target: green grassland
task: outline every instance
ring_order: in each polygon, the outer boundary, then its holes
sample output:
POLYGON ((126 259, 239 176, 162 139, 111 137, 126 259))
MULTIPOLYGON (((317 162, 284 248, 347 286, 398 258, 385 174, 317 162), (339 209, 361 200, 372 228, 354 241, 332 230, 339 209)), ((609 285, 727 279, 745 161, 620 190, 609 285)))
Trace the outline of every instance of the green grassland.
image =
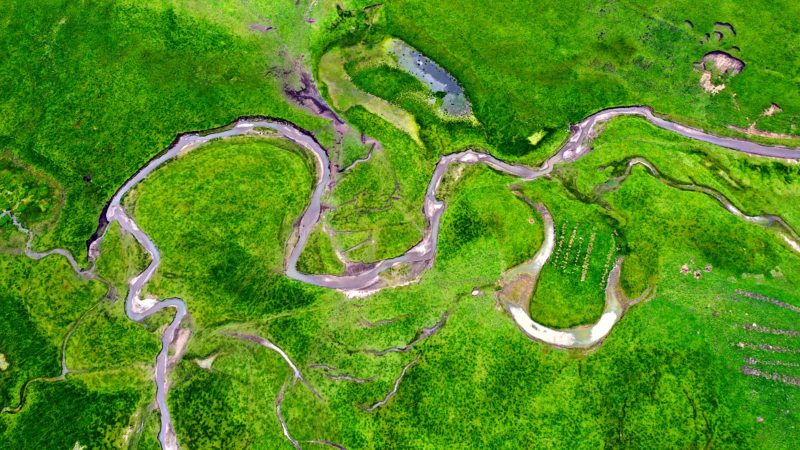
POLYGON ((8 155, 0 155, 0 211, 10 211, 23 224, 32 226, 37 225, 41 228, 41 222, 47 219, 51 219, 57 215, 60 207, 60 190, 43 174, 34 172, 20 162, 8 155))
POLYGON ((288 367, 266 349, 250 344, 235 342, 229 337, 226 341, 214 335, 214 342, 226 350, 214 361, 213 370, 202 369, 193 362, 185 359, 174 375, 182 381, 170 395, 170 406, 175 413, 175 424, 178 435, 187 437, 180 442, 190 448, 281 448, 284 443, 279 423, 274 413, 274 401, 281 384, 289 373, 288 367))
POLYGON ((57 1, 13 2, 6 7, 0 44, 4 56, 0 73, 0 90, 11 94, 0 102, 0 145, 21 160, 52 176, 64 191, 64 208, 71 213, 59 215, 57 223, 38 238, 42 246, 66 246, 79 254, 85 254, 84 242, 92 234, 102 207, 119 185, 147 160, 168 145, 178 133, 223 125, 242 115, 264 114, 283 117, 313 129, 321 123, 291 107, 280 95, 280 81, 268 73, 272 67, 285 64, 277 51, 288 42, 292 49, 300 38, 290 35, 263 34, 248 31, 248 26, 262 14, 288 24, 290 19, 270 13, 284 9, 266 2, 251 2, 252 11, 236 1, 217 9, 192 1, 160 2, 94 2, 83 5, 57 1))
POLYGON ((139 224, 159 246, 164 261, 146 290, 160 298, 178 296, 186 301, 195 322, 201 326, 275 313, 310 302, 313 298, 306 287, 288 280, 280 274, 283 269, 284 244, 310 197, 315 170, 311 158, 283 140, 251 140, 239 138, 213 142, 168 164, 136 188, 126 200, 139 224))
MULTIPOLYGON (((756 290, 795 304, 800 303, 795 291, 797 259, 771 232, 733 218, 714 201, 700 194, 672 190, 638 169, 609 202, 629 219, 620 230, 629 263, 624 266, 629 291, 638 293, 641 272, 653 270, 645 279, 657 285, 656 299, 632 309, 601 348, 589 354, 549 350, 529 343, 497 309, 489 296, 474 298, 465 294, 474 286, 492 282, 514 259, 497 259, 492 252, 499 244, 486 238, 494 234, 486 228, 479 239, 470 240, 453 255, 445 243, 473 227, 452 227, 462 207, 454 200, 445 216, 440 257, 419 286, 406 288, 417 296, 387 290, 361 305, 350 306, 363 316, 393 297, 403 300, 403 308, 371 317, 415 316, 415 306, 421 302, 434 309, 448 298, 457 304, 443 331, 420 346, 423 361, 409 373, 395 407, 365 418, 351 405, 381 396, 374 391, 346 395, 340 423, 357 424, 341 430, 343 442, 355 442, 356 447, 395 445, 414 447, 469 446, 567 446, 590 443, 594 446, 656 447, 691 446, 790 448, 797 393, 791 386, 745 377, 738 372, 744 356, 794 361, 798 358, 736 348, 736 342, 764 342, 796 348, 796 338, 777 338, 744 331, 741 326, 752 321, 792 329, 792 314, 771 306, 755 305, 735 296, 735 289, 756 290), (714 270, 698 280, 679 273, 680 265, 694 258, 698 267, 713 262, 714 270), (732 258, 717 259, 706 249, 735 242, 743 247, 731 252, 732 258), (659 248, 642 246, 652 240, 659 248), (756 416, 764 418, 764 424, 757 424, 756 416), (494 270, 484 272, 494 260, 494 270)), ((338 330, 335 344, 317 344, 345 349, 378 348, 410 342, 415 328, 406 331, 406 337, 384 342, 399 325, 393 324, 378 332, 369 329, 366 343, 338 330)), ((364 377, 374 373, 357 353, 332 365, 364 377)), ((429 313, 416 327, 430 326, 437 319, 429 313)), ((570 214, 552 205, 556 221, 570 214)), ((553 297, 568 317, 570 304, 553 297)), ((457 188, 470 192, 473 185, 466 181, 457 188)), ((571 204, 575 215, 587 207, 571 204)), ((315 409, 306 406, 306 417, 315 416, 315 409)), ((328 325, 343 313, 329 314, 328 325)), ((535 182, 530 186, 531 196, 540 189, 535 182)), ((312 350, 312 363, 323 359, 312 350)), ((564 297, 571 293, 569 286, 562 286, 564 297)), ((285 341, 290 349, 297 337, 285 341)), ((545 271, 543 282, 554 274, 545 271)), ((609 219, 597 220, 598 228, 609 219)), ((591 223, 589 214, 581 219, 591 223)))
MULTIPOLYGON (((792 43, 797 38, 793 22, 781 19, 794 5, 753 5, 756 15, 724 4, 710 10, 688 4, 588 3, 565 8, 549 3, 508 2, 488 8, 467 1, 436 9, 423 2, 396 2, 361 12, 367 2, 348 2, 337 11, 333 2, 315 2, 288 9, 268 2, 218 2, 214 7, 189 0, 170 2, 93 3, 82 9, 62 2, 12 3, 4 18, 2 88, 15 94, 3 101, 2 145, 16 157, 48 174, 64 189, 64 201, 71 214, 61 215, 40 239, 44 247, 62 243, 81 253, 83 241, 90 235, 100 208, 116 187, 179 132, 221 125, 242 114, 265 114, 285 117, 324 134, 321 123, 292 108, 280 94, 274 68, 287 66, 279 50, 286 49, 289 56, 311 53, 310 63, 317 67, 329 50, 366 40, 378 44, 386 35, 400 37, 444 66, 465 86, 481 126, 477 131, 464 124, 432 125, 433 108, 423 102, 418 87, 406 79, 395 86, 386 80, 403 77, 381 66, 364 68, 365 73, 350 73, 355 85, 404 109, 427 109, 429 117, 412 110, 426 146, 437 139, 454 140, 451 126, 471 135, 468 144, 482 144, 505 156, 536 160, 562 139, 565 126, 602 107, 641 102, 685 122, 725 132, 727 125, 748 126, 771 101, 780 104, 785 112, 759 121, 765 130, 792 134, 797 123, 792 43), (730 88, 716 97, 702 93, 692 63, 712 49, 730 50, 747 62, 746 71, 730 80, 730 88), (700 43, 704 33, 714 31, 714 21, 731 22, 737 35, 728 32, 721 42, 700 43), (265 34, 248 29, 263 17, 277 28, 265 34), (526 138, 541 130, 547 132, 544 141, 532 148, 526 138), (756 31, 769 23, 769 38, 756 31), (303 17, 316 19, 315 25, 303 21, 303 17)), ((433 150, 452 151, 453 146, 433 150)))
MULTIPOLYGON (((353 84, 345 70, 345 63, 351 59, 353 53, 361 53, 361 48, 349 48, 345 50, 337 47, 325 53, 320 60, 319 65, 320 80, 327 88, 327 92, 332 100, 332 106, 338 110, 345 111, 356 105, 360 105, 369 111, 397 127, 419 142, 418 127, 413 115, 386 100, 359 90, 357 86, 353 84)), ((376 55, 361 55, 367 59, 376 55)))
POLYGON ((400 254, 420 239, 425 225, 421 210, 421 206, 427 182, 435 162, 431 155, 425 153, 408 135, 379 119, 364 109, 359 107, 349 110, 347 119, 356 124, 364 132, 382 142, 385 151, 375 154, 369 162, 360 164, 344 174, 327 201, 335 208, 324 217, 333 230, 349 232, 336 234, 335 243, 342 250, 351 248, 367 239, 373 241, 346 255, 351 259, 369 262, 400 254))
POLYGON ((15 406, 19 403, 21 389, 28 379, 39 377, 56 377, 60 372, 61 348, 66 333, 85 311, 89 310, 104 294, 103 286, 98 283, 87 283, 74 276, 66 262, 55 257, 46 258, 38 263, 23 258, 0 254, 0 264, 3 276, 0 280, 0 299, 3 303, 2 338, 4 356, 9 365, 0 375, 3 380, 1 393, 3 406, 15 406))
MULTIPOLYGON (((783 273, 783 267, 793 268, 796 264, 786 253, 789 249, 774 233, 731 216, 717 201, 701 193, 688 193, 668 188, 638 165, 621 187, 608 181, 624 172, 631 157, 641 157, 649 161, 667 178, 681 183, 708 186, 724 194, 747 214, 778 214, 796 228, 797 202, 790 201, 799 193, 795 166, 745 156, 704 144, 696 143, 660 130, 640 119, 620 119, 609 123, 594 145, 593 152, 573 164, 561 166, 556 171, 555 183, 534 183, 526 188, 525 193, 550 205, 556 219, 557 240, 564 239, 564 247, 571 239, 571 229, 577 226, 576 246, 583 236, 583 256, 590 236, 598 228, 606 230, 597 234, 612 238, 625 256, 622 283, 629 295, 636 296, 649 286, 658 286, 665 273, 678 272, 683 264, 693 266, 692 270, 701 269, 710 264, 713 270, 730 270, 736 278, 748 274, 783 273), (682 257, 684 261, 672 267, 665 263, 682 257), (606 195, 598 188, 617 188, 606 195), (664 199, 653 202, 653 196, 664 199)), ((586 290, 595 300, 580 299, 581 286, 591 287, 575 281, 580 264, 559 264, 559 243, 552 262, 546 266, 531 307, 531 315, 544 323, 565 326, 588 322, 602 310, 602 289, 586 290), (554 272, 570 274, 570 266, 573 281, 563 279, 554 272), (547 296, 549 286, 562 295, 547 296), (573 321, 568 318, 584 309, 573 321)), ((608 261, 602 242, 598 241, 596 257, 590 259, 588 278, 608 261)), ((783 278, 771 282, 783 285, 783 278)))
POLYGON ((78 371, 118 370, 134 367, 144 372, 153 365, 153 355, 157 354, 161 347, 156 328, 142 325, 129 320, 125 315, 123 302, 119 301, 115 303, 103 302, 83 319, 80 325, 71 336, 67 350, 67 364, 70 369, 78 371))
POLYGON ((570 192, 557 182, 551 181, 526 185, 523 192, 530 198, 546 205, 555 218, 556 244, 552 258, 543 270, 529 309, 532 318, 540 323, 557 328, 566 328, 596 321, 603 311, 605 300, 604 292, 609 272, 616 258, 618 243, 616 226, 596 205, 586 204, 577 199, 570 198, 570 192))
POLYGON ((339 260, 332 247, 331 239, 322 231, 317 228, 310 236, 306 245, 306 249, 302 253, 297 265, 299 271, 303 273, 316 274, 341 274, 344 269, 343 263, 339 260))
MULTIPOLYGON (((315 184, 314 158, 282 139, 237 138, 212 142, 165 165, 131 192, 124 206, 161 250, 163 261, 144 294, 185 299, 191 336, 185 355, 171 372, 170 409, 183 448, 290 448, 274 410, 280 388, 286 387, 282 413, 297 440, 327 439, 350 448, 792 448, 798 439, 800 392, 796 386, 741 373, 745 364, 779 376, 799 376, 798 336, 760 331, 753 324, 775 330, 797 330, 797 312, 741 294, 748 291, 800 307, 800 257, 772 230, 736 218, 705 193, 680 191, 668 184, 696 184, 719 191, 746 214, 775 214, 800 229, 800 165, 752 157, 678 137, 633 117, 606 123, 588 155, 527 184, 481 166, 453 166, 443 181, 439 198, 447 203, 435 263, 417 283, 358 299, 290 280, 282 274, 287 242, 315 184), (528 340, 495 297, 501 273, 531 257, 542 244, 542 218, 524 200, 546 204, 556 223, 556 252, 544 268, 529 306, 532 319, 556 328, 596 322, 602 311, 609 263, 623 256, 622 288, 632 298, 653 286, 655 298, 632 307, 600 346, 588 351, 566 351, 528 340), (297 365, 318 395, 297 380, 278 353, 231 336, 233 332, 258 334, 278 344, 297 365), (637 166, 623 183, 616 182, 632 157, 645 158, 661 171, 662 179, 637 166), (403 369, 408 370, 394 398, 373 412, 363 409, 384 398, 403 369), (443 323, 435 335, 418 341, 421 330, 443 323), (330 378, 336 372, 369 381, 360 383, 330 378), (380 351, 409 345, 406 352, 380 351)), ((784 111, 758 121, 759 130, 799 134, 797 6, 793 2, 718 3, 714 8, 689 2, 581 1, 567 6, 553 1, 497 3, 395 1, 365 9, 371 2, 166 1, 70 3, 52 0, 6 4, 0 47, 0 169, 0 210, 10 210, 36 234, 35 248, 67 247, 81 260, 102 207, 119 185, 181 132, 222 126, 241 115, 270 115, 297 123, 333 149, 336 135, 328 123, 293 105, 282 93, 283 82, 296 83, 295 62, 313 73, 325 98, 354 129, 330 158, 342 167, 367 155, 357 133, 380 140, 383 150, 343 174, 323 199, 325 212, 297 266, 306 273, 342 273, 338 250, 350 261, 371 262, 403 253, 421 238, 426 225, 420 207, 438 157, 470 147, 533 165, 562 145, 570 124, 603 107, 642 103, 681 123, 731 135, 728 125, 747 127, 773 101, 784 111), (465 87, 475 118, 444 118, 427 87, 395 66, 383 49, 387 38, 400 38, 446 68, 465 87), (710 50, 727 50, 748 64, 716 97, 702 91, 694 63, 710 50), (722 40, 700 43, 718 20, 736 26, 722 40), (254 23, 276 27, 264 33, 249 28, 254 23)), ((126 281, 149 262, 141 248, 114 223, 106 233, 96 271, 115 287, 116 302, 107 299, 104 285, 78 278, 61 256, 33 262, 20 254, 25 238, 0 218, 0 352, 8 366, 0 372, 0 405, 15 411, 0 413, 0 448, 158 448, 159 415, 148 409, 155 394, 151 374, 169 312, 136 324, 124 316, 126 281), (44 380, 59 376, 63 347, 70 372, 64 380, 44 380)))
MULTIPOLYGON (((343 302, 338 294, 316 290, 310 292, 315 303, 309 306, 284 304, 284 312, 263 315, 253 314, 247 319, 221 326, 206 327, 192 341, 178 373, 175 393, 170 397, 179 432, 184 431, 190 446, 237 446, 261 448, 274 448, 287 445, 274 414, 275 396, 289 373, 285 364, 275 353, 251 344, 243 344, 226 335, 232 331, 248 331, 267 336, 282 345, 295 361, 302 361, 303 372, 331 403, 322 403, 298 383, 287 392, 284 414, 298 428, 292 431, 308 433, 307 439, 324 437, 333 440, 348 437, 367 446, 367 432, 372 433, 369 417, 361 415, 353 402, 366 403, 378 398, 392 386, 394 373, 409 358, 394 355, 378 358, 365 355, 359 351, 366 348, 377 350, 393 345, 403 345, 422 327, 430 326, 462 296, 476 286, 491 287, 503 268, 520 261, 536 242, 539 227, 528 222, 532 215, 530 208, 515 198, 506 187, 513 180, 482 168, 466 171, 462 177, 469 186, 467 191, 487 201, 477 203, 473 196, 454 191, 453 208, 468 208, 471 212, 476 242, 456 243, 451 239, 443 241, 442 268, 427 276, 424 285, 388 291, 360 306, 352 302, 343 302), (362 392, 335 385, 318 371, 306 367, 312 363, 328 363, 365 378, 377 375, 379 380, 362 392), (474 259, 483 253, 489 257, 478 272, 462 265, 463 258, 457 256, 466 250, 474 259), (360 320, 377 321, 398 316, 402 318, 391 325, 373 330, 359 326, 360 320), (212 370, 200 369, 194 360, 205 358, 217 354, 212 370), (226 434, 200 425, 211 422, 220 424, 221 429, 234 431, 226 434), (350 429, 345 425, 350 417, 364 429, 350 429), (311 409, 315 418, 311 424, 304 421, 311 409), (259 422, 248 417, 264 417, 259 422)), ((229 211, 233 218, 251 213, 240 206, 238 211, 229 211)), ((449 230, 456 230, 449 218, 443 225, 449 230)), ((237 279, 231 282, 244 283, 248 281, 237 279)))
POLYGON ((125 428, 137 426, 133 417, 135 411, 149 403, 154 391, 147 375, 152 369, 152 359, 159 347, 158 336, 145 331, 125 318, 121 303, 112 304, 104 299, 105 289, 100 283, 82 281, 61 257, 49 257, 37 263, 24 257, 0 254, 0 265, 3 275, 0 279, 0 346, 6 365, 0 373, 0 404, 10 412, 0 412, 0 444, 5 448, 71 448, 78 442, 87 447, 125 447, 125 428), (61 372, 61 360, 64 349, 69 370, 65 380, 55 379, 61 372))
POLYGON ((142 272, 150 262, 147 254, 131 235, 122 231, 117 222, 110 224, 101 243, 101 252, 97 262, 97 271, 112 283, 118 295, 125 295, 128 279, 142 272))
POLYGON ((445 67, 465 86, 476 115, 493 142, 504 144, 498 150, 509 155, 527 152, 526 138, 539 129, 560 129, 603 107, 630 104, 646 104, 685 123, 698 124, 723 133, 728 125, 746 126, 774 101, 790 112, 763 122, 770 130, 796 134, 800 101, 795 84, 798 35, 797 24, 783 19, 797 10, 795 2, 758 2, 744 9, 731 2, 718 2, 713 9, 688 2, 580 2, 566 6, 558 2, 533 2, 513 1, 487 7, 479 1, 454 2, 442 5, 413 0, 388 3, 384 8, 386 33, 401 38, 445 67), (692 67, 707 51, 728 50, 748 64, 743 72, 730 80, 729 88, 716 96, 706 95, 699 86, 699 75, 692 67), (713 33, 715 21, 733 23, 736 36, 725 30, 723 41, 700 44, 704 33, 713 33), (683 23, 692 20, 694 29, 683 23))
POLYGON ((624 171, 624 166, 631 157, 637 156, 646 158, 665 176, 680 183, 688 184, 693 183, 712 188, 722 193, 740 209, 749 215, 766 214, 780 215, 796 229, 800 226, 800 211, 797 200, 800 195, 800 167, 774 160, 754 158, 702 143, 692 141, 658 129, 640 119, 623 118, 609 123, 594 144, 594 151, 573 165, 563 167, 563 176, 580 195, 591 197, 595 186, 624 171))
POLYGON ((0 440, 6 448, 73 448, 78 444, 86 448, 126 448, 125 429, 136 426, 132 419, 137 410, 148 403, 154 392, 148 385, 146 376, 139 371, 101 372, 102 385, 97 386, 97 381, 90 378, 98 375, 77 375, 58 383, 39 384, 32 388, 25 408, 13 417, 4 416, 0 420, 0 440))
MULTIPOLYGON (((238 446, 264 448, 287 446, 273 411, 279 387, 291 377, 279 355, 226 335, 235 330, 265 335, 286 350, 325 400, 316 399, 300 382, 290 385, 282 410, 296 439, 329 439, 355 448, 467 446, 564 446, 588 442, 598 446, 693 446, 789 448, 797 394, 792 387, 739 374, 744 356, 795 361, 797 356, 742 349, 733 344, 743 341, 796 346, 796 338, 761 336, 740 327, 753 321, 777 328, 792 328, 791 312, 737 297, 735 289, 755 290, 796 304, 797 258, 770 231, 736 219, 706 195, 673 190, 639 168, 599 206, 571 193, 568 175, 521 185, 514 180, 482 167, 454 167, 444 183, 442 198, 448 202, 436 264, 418 285, 384 291, 364 301, 344 300, 339 294, 306 288, 304 304, 285 303, 281 311, 229 315, 228 323, 203 321, 204 304, 194 300, 198 330, 176 374, 175 390, 170 398, 178 430, 188 446, 238 446), (649 283, 657 285, 656 299, 633 308, 602 346, 588 354, 555 350, 531 342, 520 333, 492 298, 496 282, 503 271, 529 257, 542 242, 538 216, 512 193, 512 188, 549 206, 558 224, 580 222, 608 239, 612 232, 627 260, 623 270, 625 287, 633 295, 649 283), (364 352, 408 344, 420 329, 434 325, 445 311, 452 311, 441 331, 408 352, 376 356, 364 352), (409 371, 396 398, 376 413, 363 412, 358 406, 379 400, 391 387, 398 372, 418 354, 422 357, 409 371), (331 380, 309 365, 326 363, 345 373, 374 381, 363 385, 331 380), (680 266, 693 258, 698 268, 712 262, 714 269, 699 280, 679 273, 680 266), (707 248, 730 241, 745 247, 720 260, 707 248), (216 355, 211 371, 199 367, 197 360, 216 355), (376 328, 365 328, 362 323, 397 319, 376 328), (204 426, 215 422, 224 433, 204 426), (469 294, 476 287, 483 293, 475 298, 469 294)), ((548 265, 531 308, 534 316, 558 325, 595 321, 602 296, 602 268, 610 244, 599 239, 589 275, 593 289, 581 287, 575 271, 565 274, 548 265)), ((165 183, 159 174, 144 184, 133 206, 145 224, 144 203, 149 195, 161 199, 185 194, 169 188, 191 182, 204 166, 244 142, 225 141, 182 158, 162 173, 177 184, 165 183)), ((210 202, 226 206, 227 221, 235 223, 254 214, 249 204, 230 202, 225 184, 204 192, 210 202)), ((198 282, 175 278, 168 287, 161 281, 159 295, 183 293, 198 282)), ((262 182, 240 175, 254 169, 233 164, 229 153, 224 159, 240 184, 262 182)), ((214 223, 206 216, 194 215, 181 222, 191 229, 214 223)), ((230 290, 246 289, 251 280, 235 277, 225 287, 230 290)), ((143 227, 157 237, 169 223, 162 221, 143 227)), ((616 121, 608 128, 638 126, 640 121, 616 121)), ((262 203, 259 216, 270 217, 271 207, 262 203)), ((292 155, 283 149, 271 148, 267 155, 292 155)), ((170 247, 167 233, 158 241, 163 250, 170 247)), ((605 140, 603 145, 625 146, 624 141, 605 140)), ((601 157, 600 148, 586 158, 601 157)), ((675 157, 689 153, 675 148, 675 157)))

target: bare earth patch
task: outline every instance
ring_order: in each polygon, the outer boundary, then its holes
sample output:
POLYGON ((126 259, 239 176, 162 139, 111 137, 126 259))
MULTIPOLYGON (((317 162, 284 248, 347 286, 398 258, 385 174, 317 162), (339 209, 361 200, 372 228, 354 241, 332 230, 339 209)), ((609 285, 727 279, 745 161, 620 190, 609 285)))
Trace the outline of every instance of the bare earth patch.
POLYGON ((194 359, 194 362, 201 368, 207 370, 211 370, 212 368, 213 363, 219 354, 215 353, 213 354, 212 354, 206 358, 202 359, 194 359))
POLYGON ((712 74, 705 70, 701 76, 700 83, 702 88, 713 95, 717 94, 726 88, 726 84, 722 83, 723 84, 715 85, 712 81, 712 74))
POLYGON ((536 281, 532 276, 523 274, 504 286, 498 295, 502 300, 517 304, 527 311, 528 311, 530 300, 532 296, 536 281))
POLYGON ((174 351, 173 355, 169 358, 168 363, 168 367, 174 367, 177 363, 182 357, 185 352, 191 332, 191 328, 180 328, 177 332, 173 342, 174 351))
POLYGON ((762 116, 770 117, 777 113, 782 112, 782 110, 779 105, 775 103, 771 103, 769 107, 762 112, 762 116))
POLYGON ((771 103, 769 107, 764 110, 759 117, 746 128, 734 126, 729 126, 728 128, 741 133, 763 137, 785 139, 793 139, 800 138, 800 135, 785 134, 758 130, 757 127, 758 121, 763 117, 770 117, 783 111, 781 107, 775 103, 771 103))
POLYGON ((9 364, 4 354, 2 353, 0 353, 0 371, 5 371, 9 366, 9 364))
POLYGON ((706 54, 701 61, 694 66, 702 71, 700 82, 701 86, 705 91, 715 95, 727 87, 724 83, 716 84, 714 82, 715 75, 720 76, 728 74, 732 76, 738 75, 745 68, 745 63, 741 60, 721 51, 713 51, 706 54))
POLYGON ((764 378, 775 381, 796 386, 800 386, 800 377, 787 376, 782 374, 765 372, 755 368, 748 366, 742 366, 742 372, 746 375, 754 376, 764 378))
POLYGON ((741 60, 725 52, 719 51, 713 51, 705 54, 700 64, 702 65, 703 69, 708 71, 715 70, 722 74, 730 73, 734 75, 741 73, 745 66, 745 63, 741 60))

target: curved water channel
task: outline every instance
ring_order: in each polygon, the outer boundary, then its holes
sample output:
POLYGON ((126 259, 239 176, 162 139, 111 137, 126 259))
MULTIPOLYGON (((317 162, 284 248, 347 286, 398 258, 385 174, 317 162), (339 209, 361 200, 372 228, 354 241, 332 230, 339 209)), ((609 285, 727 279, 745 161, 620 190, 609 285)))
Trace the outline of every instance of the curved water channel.
MULTIPOLYGON (((166 308, 174 308, 177 312, 162 337, 162 347, 155 364, 156 400, 161 416, 159 440, 163 449, 177 448, 177 442, 166 401, 168 385, 167 377, 169 349, 188 310, 182 299, 172 298, 160 301, 152 298, 142 299, 142 290, 160 265, 160 251, 122 206, 122 200, 131 189, 168 161, 213 140, 237 136, 264 135, 263 130, 269 130, 311 152, 317 160, 318 180, 307 207, 298 221, 289 243, 285 266, 286 276, 301 282, 339 290, 350 296, 367 296, 390 285, 380 275, 395 267, 405 264, 411 269, 402 281, 391 283, 395 286, 415 282, 433 263, 437 246, 441 218, 446 205, 436 197, 443 176, 452 164, 485 164, 495 170, 528 181, 548 175, 556 164, 574 161, 590 151, 590 142, 597 135, 597 125, 619 116, 641 116, 657 127, 675 132, 685 137, 755 155, 795 160, 800 159, 800 150, 781 146, 768 146, 744 140, 717 136, 658 117, 648 107, 634 106, 606 109, 593 114, 572 127, 569 139, 556 153, 537 168, 507 163, 490 155, 471 150, 445 155, 439 159, 428 185, 422 209, 428 223, 422 240, 400 256, 361 266, 352 272, 342 276, 305 274, 298 271, 296 265, 311 232, 320 219, 322 196, 330 184, 333 167, 326 151, 312 134, 288 122, 264 117, 247 117, 239 119, 221 131, 183 134, 166 150, 146 164, 117 191, 103 212, 97 232, 88 243, 89 257, 92 261, 99 255, 101 242, 108 224, 117 221, 122 229, 131 234, 150 256, 151 262, 145 270, 129 280, 125 308, 130 319, 140 321, 166 308)), ((617 261, 609 276, 606 309, 597 324, 566 330, 553 330, 535 323, 521 306, 510 304, 505 305, 516 322, 528 336, 549 344, 568 348, 592 346, 604 338, 623 314, 624 307, 619 298, 617 286, 621 261, 617 261)), ((527 268, 528 273, 540 271, 552 251, 552 219, 543 207, 540 211, 547 225, 544 244, 527 268)), ((55 253, 66 257, 77 273, 85 276, 89 272, 82 270, 68 251, 58 249, 43 253, 34 252, 28 248, 26 254, 37 259, 55 253)), ((513 269, 506 276, 514 276, 513 269)))
MULTIPOLYGON (((174 307, 177 313, 162 338, 162 348, 156 363, 157 403, 163 417, 159 437, 163 448, 175 448, 177 443, 166 403, 168 350, 177 329, 186 312, 186 304, 180 299, 174 298, 158 302, 141 300, 142 288, 151 278, 160 263, 160 253, 154 244, 122 207, 122 199, 132 188, 169 160, 216 139, 259 134, 261 129, 269 129, 314 154, 317 161, 318 180, 306 209, 300 218, 290 242, 284 269, 288 277, 306 283, 340 290, 350 296, 366 296, 388 286, 380 274, 405 263, 411 269, 405 280, 393 285, 409 283, 420 277, 432 264, 436 253, 440 224, 445 205, 436 195, 443 176, 451 164, 485 164, 498 171, 529 181, 549 174, 555 165, 577 159, 590 151, 590 143, 597 133, 597 125, 619 116, 641 116, 656 126, 690 138, 750 154, 787 159, 800 159, 800 150, 779 146, 768 146, 740 139, 717 136, 658 117, 647 107, 635 106, 608 109, 595 113, 572 127, 570 137, 564 145, 540 167, 534 168, 507 163, 490 155, 470 150, 442 156, 436 165, 425 194, 423 209, 428 225, 421 241, 402 255, 360 267, 353 273, 341 276, 303 274, 296 269, 297 262, 315 225, 319 222, 322 197, 331 180, 332 164, 326 151, 312 134, 288 122, 266 118, 241 118, 224 130, 207 134, 192 133, 182 135, 167 150, 143 167, 118 190, 107 207, 101 225, 116 221, 144 247, 153 259, 145 271, 130 280, 125 309, 131 319, 139 321, 165 308, 174 307)), ((607 336, 624 312, 617 285, 621 261, 617 261, 609 276, 606 292, 606 309, 597 324, 566 330, 553 330, 535 323, 524 309, 514 304, 506 305, 512 317, 528 336, 552 345, 571 348, 592 346, 607 336)), ((537 276, 552 251, 545 244, 533 260, 537 276)), ((99 254, 97 246, 104 235, 101 228, 89 246, 91 258, 99 254)))

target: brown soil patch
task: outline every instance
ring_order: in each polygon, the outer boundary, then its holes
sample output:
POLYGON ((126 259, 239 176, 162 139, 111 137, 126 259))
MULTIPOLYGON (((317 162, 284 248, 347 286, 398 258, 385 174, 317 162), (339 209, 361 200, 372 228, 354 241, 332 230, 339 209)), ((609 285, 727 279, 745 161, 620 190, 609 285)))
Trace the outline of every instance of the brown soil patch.
POLYGON ((749 366, 742 366, 742 373, 747 375, 759 377, 792 385, 796 386, 800 386, 800 377, 794 377, 780 374, 776 373, 770 373, 759 370, 749 366))
POLYGON ((700 64, 704 70, 709 71, 715 70, 721 74, 731 73, 733 75, 739 74, 745 68, 745 63, 741 60, 723 51, 713 51, 705 54, 700 64))
POLYGON ((523 274, 519 276, 509 283, 504 286, 502 290, 498 293, 498 297, 505 301, 514 303, 520 306, 526 311, 528 311, 531 297, 535 286, 535 280, 531 276, 523 274))
POLYGON ((755 331, 761 333, 776 335, 781 335, 793 337, 800 337, 800 330, 792 330, 771 328, 767 327, 761 326, 755 323, 750 324, 746 324, 741 327, 748 331, 755 331))
POLYGON ((712 76, 710 72, 704 71, 701 76, 700 83, 702 88, 713 95, 717 94, 726 88, 725 84, 716 85, 711 82, 712 76))
POLYGON ((258 23, 251 23, 249 27, 249 29, 263 33, 264 33, 273 29, 274 27, 266 24, 262 25, 258 23))
POLYGON ((714 95, 725 89, 726 84, 714 84, 713 79, 715 76, 719 76, 727 74, 734 76, 740 73, 745 68, 745 63, 741 60, 725 52, 719 51, 713 51, 705 54, 702 60, 694 66, 703 72, 700 81, 700 83, 704 90, 714 95))
POLYGON ((786 309, 792 311, 796 313, 800 313, 800 307, 772 298, 765 296, 765 295, 740 289, 736 289, 736 294, 752 299, 761 301, 772 304, 778 307, 786 309))
POLYGON ((780 112, 782 112, 782 108, 780 108, 780 106, 775 103, 771 103, 769 107, 762 112, 762 116, 770 117, 780 112))

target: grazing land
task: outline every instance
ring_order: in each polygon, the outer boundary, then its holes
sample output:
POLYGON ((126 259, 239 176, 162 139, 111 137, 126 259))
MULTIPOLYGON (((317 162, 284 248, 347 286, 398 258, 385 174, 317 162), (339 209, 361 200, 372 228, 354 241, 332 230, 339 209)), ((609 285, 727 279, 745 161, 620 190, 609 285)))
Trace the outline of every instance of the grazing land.
POLYGON ((685 1, 476 2, 325 0, 263 1, 26 2, 11 0, 0 19, 0 280, 0 448, 316 448, 795 448, 800 438, 800 88, 800 6, 787 0, 742 5, 730 0, 701 5, 685 1))

